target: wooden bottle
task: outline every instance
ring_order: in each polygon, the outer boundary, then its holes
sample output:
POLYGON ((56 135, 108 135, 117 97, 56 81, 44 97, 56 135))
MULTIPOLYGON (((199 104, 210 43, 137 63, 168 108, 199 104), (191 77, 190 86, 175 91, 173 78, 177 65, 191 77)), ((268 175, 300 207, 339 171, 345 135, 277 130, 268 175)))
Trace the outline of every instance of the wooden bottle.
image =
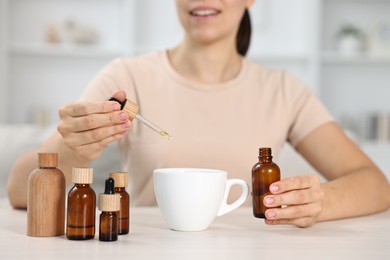
POLYGON ((252 191, 253 209, 253 213, 255 217, 260 218, 265 218, 265 212, 267 208, 263 202, 265 196, 270 194, 269 189, 270 185, 275 182, 280 180, 280 170, 277 164, 272 161, 272 157, 271 148, 259 148, 259 162, 254 165, 252 169, 252 191))
POLYGON ((38 168, 31 172, 29 176, 28 183, 27 214, 27 235, 35 237, 48 237, 64 235, 65 223, 65 189, 66 184, 63 172, 56 168, 58 165, 58 153, 38 153, 38 168))
POLYGON ((115 193, 120 195, 120 210, 118 214, 118 233, 119 235, 128 234, 129 232, 130 214, 130 195, 127 193, 126 188, 128 185, 128 173, 126 172, 113 172, 109 174, 109 176, 114 179, 115 193))
POLYGON ((93 181, 93 168, 72 168, 72 181, 74 185, 71 189, 68 194, 67 214, 66 235, 69 240, 82 240, 93 239, 95 235, 95 223, 96 201, 96 196, 95 192, 90 185, 93 181))
POLYGON ((120 194, 115 194, 114 189, 114 181, 112 178, 108 178, 105 182, 105 189, 104 194, 99 194, 99 210, 102 211, 99 218, 99 241, 116 241, 118 238, 118 214, 117 214, 120 209, 120 194))

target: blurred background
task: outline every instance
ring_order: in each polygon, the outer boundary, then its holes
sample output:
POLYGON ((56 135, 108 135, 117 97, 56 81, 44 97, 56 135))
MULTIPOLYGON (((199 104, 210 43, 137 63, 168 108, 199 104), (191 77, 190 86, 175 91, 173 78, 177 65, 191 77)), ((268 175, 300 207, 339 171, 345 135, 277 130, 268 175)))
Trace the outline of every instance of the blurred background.
MULTIPOLYGON (((177 18, 173 0, 0 0, 0 140, 1 176, 7 175, 15 156, 31 148, 48 136, 55 129, 58 107, 78 99, 83 89, 105 64, 119 56, 131 56, 172 47, 181 40, 182 30, 177 18)), ((253 29, 249 58, 271 67, 286 69, 306 83, 320 98, 340 124, 387 174, 390 170, 390 107, 390 12, 390 0, 257 0, 250 11, 253 29)), ((107 153, 103 158, 116 157, 111 153, 107 153)))

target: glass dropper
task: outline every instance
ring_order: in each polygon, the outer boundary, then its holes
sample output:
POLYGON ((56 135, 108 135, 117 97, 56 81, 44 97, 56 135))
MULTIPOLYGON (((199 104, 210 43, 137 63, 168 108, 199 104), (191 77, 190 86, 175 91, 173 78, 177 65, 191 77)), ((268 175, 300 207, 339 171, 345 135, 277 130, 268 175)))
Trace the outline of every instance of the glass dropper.
POLYGON ((139 109, 139 105, 127 99, 126 100, 122 102, 115 98, 111 98, 110 101, 115 101, 121 104, 121 109, 125 111, 126 111, 129 116, 130 120, 137 119, 137 120, 156 132, 166 139, 171 140, 172 140, 172 136, 171 136, 164 130, 143 117, 139 114, 138 115, 139 109))

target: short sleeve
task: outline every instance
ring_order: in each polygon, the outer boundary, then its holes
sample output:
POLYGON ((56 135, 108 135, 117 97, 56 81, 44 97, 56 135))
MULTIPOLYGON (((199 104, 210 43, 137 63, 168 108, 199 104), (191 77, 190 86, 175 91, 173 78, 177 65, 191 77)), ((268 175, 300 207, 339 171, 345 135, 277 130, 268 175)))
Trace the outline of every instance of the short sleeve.
POLYGON ((334 121, 334 119, 316 95, 310 89, 297 79, 287 73, 284 73, 285 98, 287 105, 287 109, 289 124, 289 129, 287 139, 290 144, 295 147, 300 141, 317 128, 326 123, 334 121))

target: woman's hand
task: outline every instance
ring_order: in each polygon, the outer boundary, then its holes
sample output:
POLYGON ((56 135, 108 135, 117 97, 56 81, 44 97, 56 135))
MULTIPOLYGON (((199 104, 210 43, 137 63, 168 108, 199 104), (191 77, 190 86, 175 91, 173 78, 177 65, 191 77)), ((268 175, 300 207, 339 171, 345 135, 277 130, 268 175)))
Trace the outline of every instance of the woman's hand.
POLYGON ((322 210, 322 201, 325 195, 323 190, 320 185, 319 177, 314 175, 306 175, 304 176, 290 177, 274 183, 270 185, 270 191, 272 194, 265 197, 263 202, 266 207, 277 207, 282 206, 282 208, 275 208, 267 209, 265 213, 266 218, 265 222, 270 225, 289 224, 301 227, 308 227, 314 224, 322 210))
MULTIPOLYGON (((90 162, 98 158, 106 146, 126 135, 127 131, 131 126, 131 122, 126 112, 120 110, 120 104, 114 101, 106 101, 102 102, 79 102, 70 104, 60 108, 59 113, 60 121, 57 128, 58 132, 62 135, 64 144, 74 151, 75 155, 86 161, 90 162)), ((114 96, 120 100, 124 100, 123 92, 117 92, 114 96)))

